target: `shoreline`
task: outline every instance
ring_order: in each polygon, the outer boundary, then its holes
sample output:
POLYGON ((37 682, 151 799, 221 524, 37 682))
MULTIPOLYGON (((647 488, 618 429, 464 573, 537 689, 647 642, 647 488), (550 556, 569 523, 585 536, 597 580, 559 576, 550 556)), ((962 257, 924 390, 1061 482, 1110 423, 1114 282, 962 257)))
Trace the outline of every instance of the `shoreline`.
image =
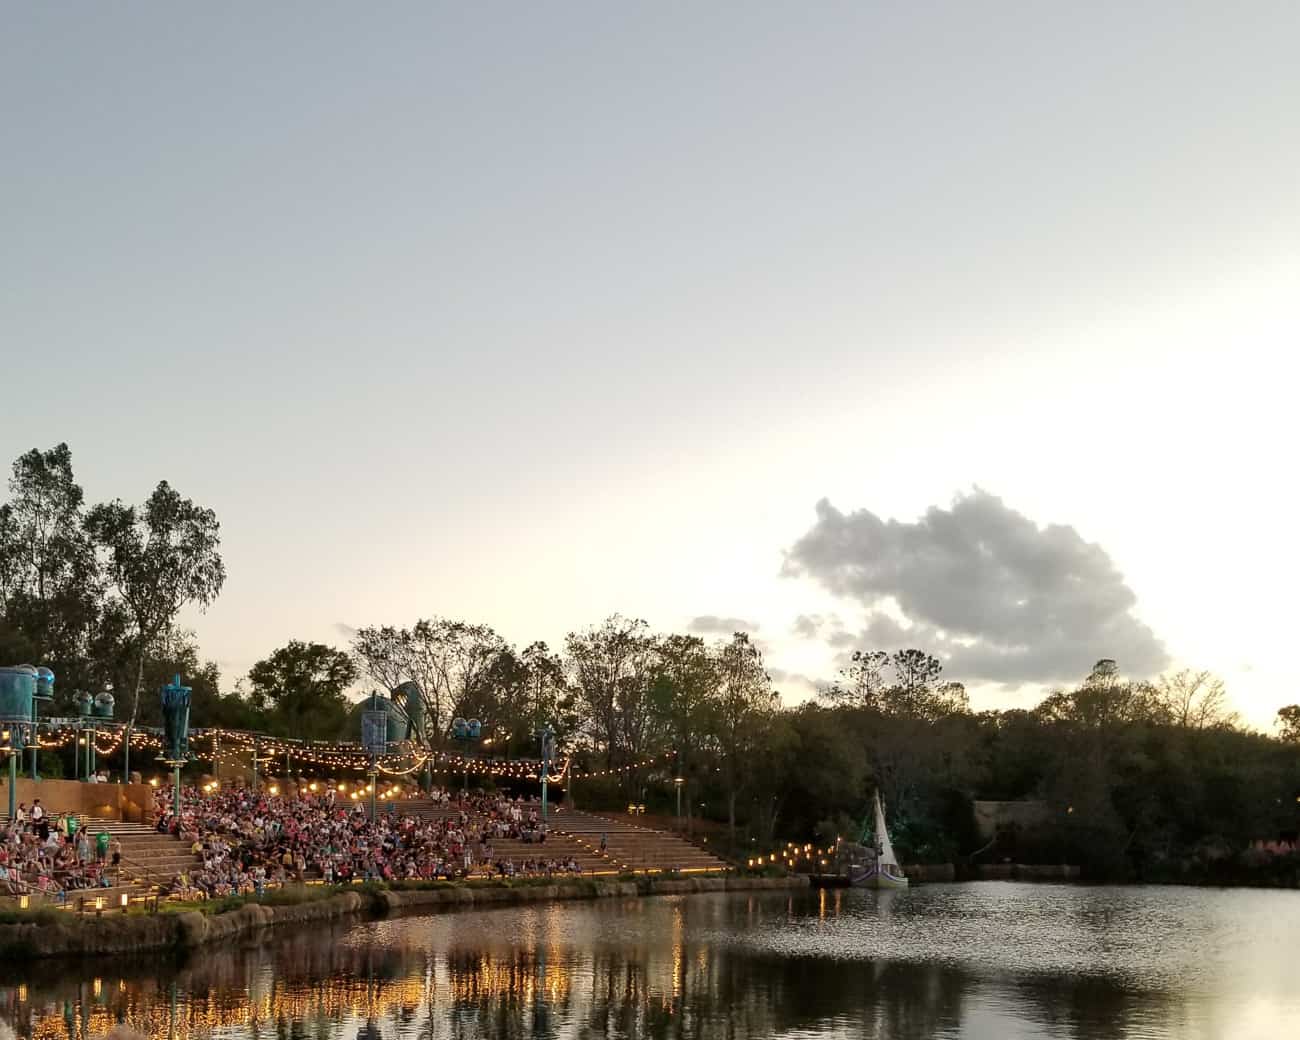
POLYGON ((112 913, 78 915, 59 910, 0 925, 0 963, 29 959, 98 957, 140 953, 186 952, 212 942, 227 941, 284 925, 316 923, 350 917, 360 918, 383 917, 400 911, 509 906, 543 902, 646 897, 717 892, 807 889, 807 877, 761 878, 708 876, 704 877, 635 880, 575 879, 519 887, 454 885, 423 889, 371 889, 338 892, 323 898, 295 904, 271 905, 250 902, 224 913, 206 914, 198 910, 143 915, 112 913))

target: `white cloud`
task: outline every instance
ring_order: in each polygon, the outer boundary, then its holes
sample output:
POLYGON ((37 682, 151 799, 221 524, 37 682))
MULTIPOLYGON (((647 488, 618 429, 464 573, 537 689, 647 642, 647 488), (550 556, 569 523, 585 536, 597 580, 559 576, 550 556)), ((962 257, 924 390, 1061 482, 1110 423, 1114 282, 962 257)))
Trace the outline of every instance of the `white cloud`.
POLYGON ((835 595, 856 601, 868 612, 864 630, 851 640, 834 630, 825 637, 831 646, 888 649, 913 645, 941 656, 951 677, 969 682, 1044 683, 1079 678, 1101 657, 1116 658, 1128 675, 1155 674, 1170 660, 1163 644, 1133 613, 1136 597, 1101 546, 1086 542, 1071 526, 1041 526, 980 489, 957 497, 949 510, 933 506, 916 522, 885 521, 866 509, 844 514, 824 499, 817 504, 817 521, 786 554, 785 575, 810 577, 835 595))

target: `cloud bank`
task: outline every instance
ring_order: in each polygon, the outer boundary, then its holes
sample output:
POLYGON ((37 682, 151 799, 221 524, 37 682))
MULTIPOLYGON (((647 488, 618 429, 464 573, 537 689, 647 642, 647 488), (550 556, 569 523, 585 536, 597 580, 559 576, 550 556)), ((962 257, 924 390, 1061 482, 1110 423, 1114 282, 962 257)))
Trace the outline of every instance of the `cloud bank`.
MULTIPOLYGON (((824 499, 816 505, 816 523, 788 550, 783 574, 811 578, 835 595, 855 601, 867 610, 867 625, 853 642, 858 648, 885 649, 914 646, 940 656, 950 677, 967 682, 1048 683, 1080 678, 1102 657, 1116 658, 1127 675, 1142 676, 1158 672, 1170 659, 1160 639, 1131 612, 1138 601, 1106 552, 1098 545, 1084 541, 1072 526, 1039 526, 992 495, 979 489, 957 497, 949 510, 933 506, 915 523, 884 520, 865 509, 845 514, 824 499)), ((796 628, 810 634, 824 630, 822 625, 796 622, 796 628)))
POLYGON ((736 617, 722 617, 711 615, 702 615, 694 618, 688 623, 688 631, 701 635, 715 635, 730 636, 737 632, 755 633, 759 630, 759 623, 736 617))

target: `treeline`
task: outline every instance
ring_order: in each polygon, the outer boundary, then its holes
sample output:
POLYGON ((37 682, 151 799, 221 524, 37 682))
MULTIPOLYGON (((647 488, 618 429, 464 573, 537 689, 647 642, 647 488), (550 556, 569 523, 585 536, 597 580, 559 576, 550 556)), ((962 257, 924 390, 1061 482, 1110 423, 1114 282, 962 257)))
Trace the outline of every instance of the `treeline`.
POLYGON ((695 635, 654 633, 644 621, 617 616, 567 636, 562 647, 512 644, 486 625, 439 618, 359 629, 347 648, 294 640, 270 653, 224 694, 216 665, 202 660, 195 638, 175 625, 182 606, 213 602, 224 582, 216 516, 161 482, 141 507, 112 502, 87 508, 65 444, 18 458, 0 514, 0 663, 48 663, 58 675, 56 714, 70 714, 75 691, 115 690, 120 720, 158 724, 157 688, 178 670, 194 688, 193 721, 312 739, 358 739, 357 690, 416 684, 423 711, 417 738, 430 748, 453 747, 449 725, 456 716, 480 718, 485 727, 477 753, 505 759, 537 756, 537 729, 548 724, 576 771, 602 774, 578 781, 568 792, 591 806, 615 807, 633 801, 713 820, 739 849, 765 847, 780 838, 809 841, 856 835, 872 789, 881 790, 905 861, 974 863, 1000 859, 1081 863, 1094 877, 1226 877, 1249 864, 1251 841, 1295 838, 1300 810, 1300 706, 1279 711, 1280 739, 1248 732, 1231 711, 1223 684, 1209 673, 1186 671, 1151 682, 1125 680, 1114 661, 1102 661, 1073 688, 1053 692, 1032 710, 972 712, 964 686, 945 679, 941 662, 921 649, 861 650, 813 703, 785 707, 754 642, 744 632, 709 643, 695 635), (979 800, 1040 802, 1039 815, 988 840, 978 834, 972 805, 979 800))

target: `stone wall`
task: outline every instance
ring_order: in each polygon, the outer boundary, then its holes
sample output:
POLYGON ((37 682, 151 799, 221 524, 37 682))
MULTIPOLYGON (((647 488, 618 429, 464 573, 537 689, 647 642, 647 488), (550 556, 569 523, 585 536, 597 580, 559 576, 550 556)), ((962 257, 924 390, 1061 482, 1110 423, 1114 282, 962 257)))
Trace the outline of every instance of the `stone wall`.
POLYGON ((117 914, 79 915, 54 910, 29 922, 0 924, 0 960, 69 956, 111 956, 127 953, 193 948, 211 942, 227 941, 271 926, 317 922, 369 912, 384 914, 392 911, 522 904, 558 900, 612 898, 704 892, 807 888, 808 878, 698 878, 674 879, 641 878, 631 881, 592 879, 566 879, 549 885, 501 886, 458 885, 403 891, 346 891, 308 903, 268 907, 251 902, 225 914, 205 915, 195 911, 142 916, 117 914))

